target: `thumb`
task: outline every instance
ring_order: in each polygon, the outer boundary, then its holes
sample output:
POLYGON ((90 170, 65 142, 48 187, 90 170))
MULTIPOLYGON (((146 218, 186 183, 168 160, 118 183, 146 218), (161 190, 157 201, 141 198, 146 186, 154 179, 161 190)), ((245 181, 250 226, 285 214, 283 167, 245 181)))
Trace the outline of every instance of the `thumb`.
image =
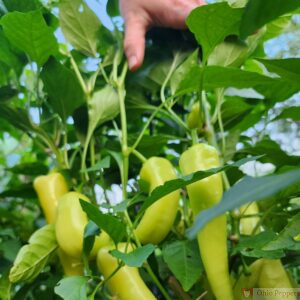
POLYGON ((137 70, 141 65, 143 61, 144 57, 145 49, 145 37, 147 26, 147 22, 140 17, 132 16, 125 21, 125 31, 124 48, 130 70, 133 71, 137 70))

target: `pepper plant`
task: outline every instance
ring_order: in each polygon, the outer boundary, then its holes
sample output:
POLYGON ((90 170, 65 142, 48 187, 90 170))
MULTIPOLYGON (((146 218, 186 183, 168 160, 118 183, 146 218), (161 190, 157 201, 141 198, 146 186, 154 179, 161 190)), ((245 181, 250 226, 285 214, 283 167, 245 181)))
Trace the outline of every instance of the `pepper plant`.
POLYGON ((110 0, 100 15, 104 26, 97 15, 104 3, 79 0, 2 0, 0 4, 0 174, 0 298, 5 299, 126 299, 243 299, 242 288, 293 288, 299 283, 300 187, 299 124, 300 58, 269 58, 265 51, 267 43, 297 25, 300 0, 234 0, 209 4, 193 10, 187 19, 187 31, 152 28, 147 35, 146 56, 142 67, 134 73, 130 72, 123 51, 123 29, 117 1, 110 0), (279 129, 291 139, 287 146, 281 142, 279 129))

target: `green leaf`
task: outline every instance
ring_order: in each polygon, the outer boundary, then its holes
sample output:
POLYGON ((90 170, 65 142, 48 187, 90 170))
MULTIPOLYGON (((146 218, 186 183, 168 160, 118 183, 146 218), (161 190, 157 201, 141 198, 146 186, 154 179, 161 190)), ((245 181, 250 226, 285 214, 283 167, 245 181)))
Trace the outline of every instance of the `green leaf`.
POLYGON ((18 108, 12 107, 3 103, 1 104, 0 117, 0 118, 4 119, 8 122, 13 126, 25 132, 35 131, 37 129, 36 128, 32 123, 30 119, 26 110, 22 108, 18 108))
POLYGON ((249 161, 255 160, 259 157, 252 157, 243 159, 231 164, 228 164, 222 167, 214 168, 204 171, 199 171, 183 177, 182 178, 168 181, 154 189, 151 194, 146 200, 143 204, 138 214, 141 214, 150 206, 155 202, 168 194, 184 187, 190 184, 205 178, 217 173, 228 170, 232 168, 237 168, 249 161))
POLYGON ((203 267, 200 256, 197 241, 191 241, 185 240, 183 241, 176 241, 170 244, 167 244, 163 249, 163 258, 166 263, 175 276, 179 281, 185 291, 188 291, 199 279, 204 270, 203 267))
POLYGON ((52 30, 46 23, 42 15, 40 10, 25 13, 19 12, 12 12, 5 15, 0 22, 3 27, 4 32, 9 41, 20 50, 25 52, 28 56, 40 66, 41 66, 48 60, 49 56, 57 53, 57 43, 52 30))
POLYGON ((82 89, 75 75, 71 70, 67 68, 57 61, 52 58, 45 64, 41 73, 41 77, 44 84, 44 89, 48 95, 50 104, 55 112, 59 114, 64 122, 74 111, 77 108, 84 102, 84 94, 82 89))
MULTIPOLYGON (((9 86, 2 86, 4 87, 0 87, 0 102, 5 102, 9 100, 10 100, 18 95, 18 90, 14 89, 9 86)), ((0 56, 1 54, 1 49, 0 51, 0 56)), ((1 44, 0 45, 1 48, 1 44)), ((1 43, 1 40, 0 42, 1 43)))
POLYGON ((40 229, 35 232, 30 238, 27 245, 23 246, 20 250, 16 258, 13 266, 10 271, 9 277, 10 281, 14 283, 27 281, 31 281, 35 279, 43 269, 47 263, 50 256, 54 253, 58 246, 56 241, 54 225, 46 225, 40 229))
POLYGON ((13 11, 26 12, 30 11, 35 10, 41 7, 41 4, 36 0, 21 0, 23 1, 17 0, 3 0, 3 2, 7 10, 11 12, 13 11))
POLYGON ((126 226, 117 218, 111 215, 105 214, 104 214, 95 206, 85 201, 81 200, 80 201, 82 208, 87 214, 90 220, 92 220, 98 227, 106 232, 113 240, 116 243, 120 242, 126 235, 126 226))
MULTIPOLYGON (((300 89, 300 84, 296 85, 286 80, 279 78, 274 78, 262 75, 258 73, 246 71, 240 69, 227 67, 215 66, 207 66, 204 70, 203 88, 207 90, 214 90, 215 88, 228 87, 235 87, 240 89, 247 88, 253 88, 260 93, 274 102, 284 100, 290 97, 300 89)), ((177 93, 178 95, 198 91, 201 74, 203 70, 200 66, 195 66, 190 71, 188 75, 180 84, 177 93)))
POLYGON ((264 244, 263 250, 274 250, 283 249, 300 250, 300 242, 295 241, 293 238, 299 234, 300 234, 300 213, 298 213, 298 214, 294 216, 282 231, 271 241, 269 241, 265 246, 264 244))
POLYGON ((194 34, 198 42, 203 48, 203 60, 206 61, 209 55, 216 46, 220 43, 224 41, 225 37, 232 35, 238 35, 240 22, 241 17, 243 10, 238 8, 236 9, 229 6, 226 2, 225 2, 202 6, 195 9, 191 13, 188 17, 186 22, 189 28, 194 34))
POLYGON ((96 56, 97 52, 97 34, 100 29, 101 25, 100 21, 93 11, 89 8, 85 2, 81 0, 61 0, 59 6, 59 17, 61 28, 66 39, 79 51, 88 56, 96 56))
POLYGON ((198 64, 198 57, 199 53, 198 49, 197 49, 176 69, 172 76, 170 80, 170 85, 172 93, 173 94, 177 91, 178 87, 183 79, 184 78, 188 75, 192 67, 197 66, 198 64))
POLYGON ((8 277, 8 273, 6 272, 0 272, 2 273, 0 277, 0 299, 5 300, 9 300, 11 299, 10 294, 11 296, 10 288, 11 290, 11 284, 8 277))
POLYGON ((276 59, 272 60, 268 59, 256 59, 260 62, 263 63, 266 68, 271 72, 276 73, 285 79, 294 82, 299 85, 300 79, 300 58, 289 58, 287 59, 276 59))
POLYGON ((300 6, 300 0, 249 0, 247 4, 241 21, 240 28, 240 37, 244 38, 254 33, 258 29, 264 25, 274 20, 283 15, 296 9, 300 6))
POLYGON ((232 255, 236 255, 239 251, 243 256, 260 258, 262 257, 270 259, 277 259, 283 256, 284 255, 283 251, 279 250, 273 251, 268 251, 262 250, 265 244, 266 244, 270 241, 273 240, 276 235, 274 232, 270 231, 266 231, 252 236, 241 236, 239 243, 233 249, 232 255))
POLYGON ((110 17, 120 16, 118 15, 120 15, 119 6, 119 1, 117 0, 111 0, 107 1, 107 12, 110 17))
POLYGON ((141 267, 143 264, 147 259, 154 251, 155 250, 155 246, 151 244, 146 244, 148 245, 142 246, 128 253, 124 253, 119 251, 115 249, 110 251, 111 255, 119 259, 127 265, 131 267, 141 267))
POLYGON ((273 121, 281 119, 290 119, 296 122, 299 122, 300 120, 300 106, 294 106, 287 108, 282 111, 277 117, 273 119, 273 121))
POLYGON ((119 112, 119 100, 118 95, 115 89, 111 85, 107 85, 100 90, 95 92, 92 97, 88 103, 88 112, 89 120, 88 131, 86 139, 86 144, 88 144, 91 138, 93 133, 97 126, 107 121, 111 120, 117 116, 119 112))
POLYGON ((31 163, 22 163, 11 168, 6 169, 11 172, 16 174, 31 175, 38 175, 47 174, 48 172, 48 167, 43 164, 43 163, 38 162, 35 162, 31 163))
POLYGON ((296 169, 279 175, 274 175, 257 178, 247 177, 239 182, 224 193, 223 197, 220 203, 198 214, 195 219, 194 223, 191 228, 186 232, 189 239, 195 238, 197 234, 210 220, 223 214, 226 212, 250 202, 259 201, 266 199, 269 197, 273 196, 297 183, 300 183, 300 170, 296 169))
POLYGON ((264 36, 263 35, 263 40, 266 41, 274 38, 285 32, 288 27, 289 29, 289 27, 291 23, 291 15, 289 14, 290 15, 285 15, 280 17, 277 19, 266 25, 266 32, 264 36))
POLYGON ((99 235, 100 231, 99 227, 93 222, 92 221, 88 221, 90 222, 85 226, 84 233, 83 248, 83 252, 86 258, 87 258, 93 247, 95 239, 95 236, 99 235))
POLYGON ((65 300, 87 300, 87 283, 89 279, 88 277, 78 276, 70 276, 72 277, 67 277, 59 281, 57 285, 54 290, 56 294, 63 298, 65 300))
POLYGON ((13 187, 10 188, 1 192, 0 195, 2 197, 12 197, 16 198, 16 197, 24 199, 32 199, 36 198, 36 193, 33 187, 32 183, 27 183, 25 184, 21 184, 17 186, 13 187))
POLYGON ((106 169, 110 167, 110 156, 106 156, 106 157, 99 161, 93 166, 87 169, 81 170, 82 173, 87 172, 96 172, 101 170, 102 169, 106 169))

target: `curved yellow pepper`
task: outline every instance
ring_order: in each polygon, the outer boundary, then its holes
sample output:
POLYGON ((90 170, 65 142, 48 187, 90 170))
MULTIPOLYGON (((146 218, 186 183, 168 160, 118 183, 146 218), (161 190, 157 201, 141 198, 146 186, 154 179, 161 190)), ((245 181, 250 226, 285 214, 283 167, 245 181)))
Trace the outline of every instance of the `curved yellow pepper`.
MULTIPOLYGON (((180 196, 180 191, 175 191, 163 197, 150 206, 146 211, 135 231, 135 233, 142 244, 149 243, 158 244, 165 238, 172 228, 177 213, 180 196)), ((159 157, 152 157, 144 163, 140 172, 140 178, 149 184, 149 192, 151 192, 157 187, 164 184, 167 181, 177 178, 176 173, 172 165, 167 159, 159 157)))
MULTIPOLYGON (((134 267, 130 267, 125 265, 120 268, 107 282, 108 287, 113 296, 120 300, 155 300, 155 297, 146 285, 142 279, 139 273, 138 268, 134 267)), ((115 248, 113 245, 109 247, 105 247, 100 249, 97 256, 97 265, 104 278, 108 278, 118 267, 118 262, 116 258, 110 255, 109 251, 115 248)), ((118 245, 118 250, 122 252, 126 252, 126 243, 122 243, 118 245)), ((127 252, 133 251, 133 247, 131 245, 127 245, 127 252)))
MULTIPOLYGON (((244 235, 251 235, 253 230, 254 230, 260 219, 260 217, 258 216, 253 216, 251 217, 242 217, 240 220, 240 233, 244 235)), ((243 216, 254 215, 258 214, 259 210, 258 206, 256 202, 251 202, 253 203, 243 205, 240 209, 240 211, 243 216)), ((259 232, 259 227, 257 231, 256 233, 259 232)))
MULTIPOLYGON (((211 220, 198 234, 198 242, 202 260, 210 286, 217 300, 234 300, 233 295, 228 268, 227 237, 226 216, 224 215, 211 220)), ((223 192, 222 178, 220 173, 205 178, 187 186, 187 191, 189 196, 191 208, 195 217, 201 211, 210 207, 216 204, 221 200, 223 192)), ((187 150, 181 155, 179 163, 182 174, 187 175, 197 171, 202 171, 221 166, 220 164, 217 150, 213 147, 205 144, 196 144, 187 150)))

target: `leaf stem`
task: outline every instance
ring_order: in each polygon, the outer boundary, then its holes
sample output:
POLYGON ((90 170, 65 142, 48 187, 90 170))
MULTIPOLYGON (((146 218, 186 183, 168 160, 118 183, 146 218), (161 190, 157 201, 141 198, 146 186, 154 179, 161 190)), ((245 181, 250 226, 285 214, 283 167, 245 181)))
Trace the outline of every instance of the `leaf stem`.
POLYGON ((88 90, 85 82, 81 74, 77 64, 74 59, 70 51, 69 53, 70 61, 73 67, 74 71, 81 86, 83 90, 86 95, 88 94, 88 90))

